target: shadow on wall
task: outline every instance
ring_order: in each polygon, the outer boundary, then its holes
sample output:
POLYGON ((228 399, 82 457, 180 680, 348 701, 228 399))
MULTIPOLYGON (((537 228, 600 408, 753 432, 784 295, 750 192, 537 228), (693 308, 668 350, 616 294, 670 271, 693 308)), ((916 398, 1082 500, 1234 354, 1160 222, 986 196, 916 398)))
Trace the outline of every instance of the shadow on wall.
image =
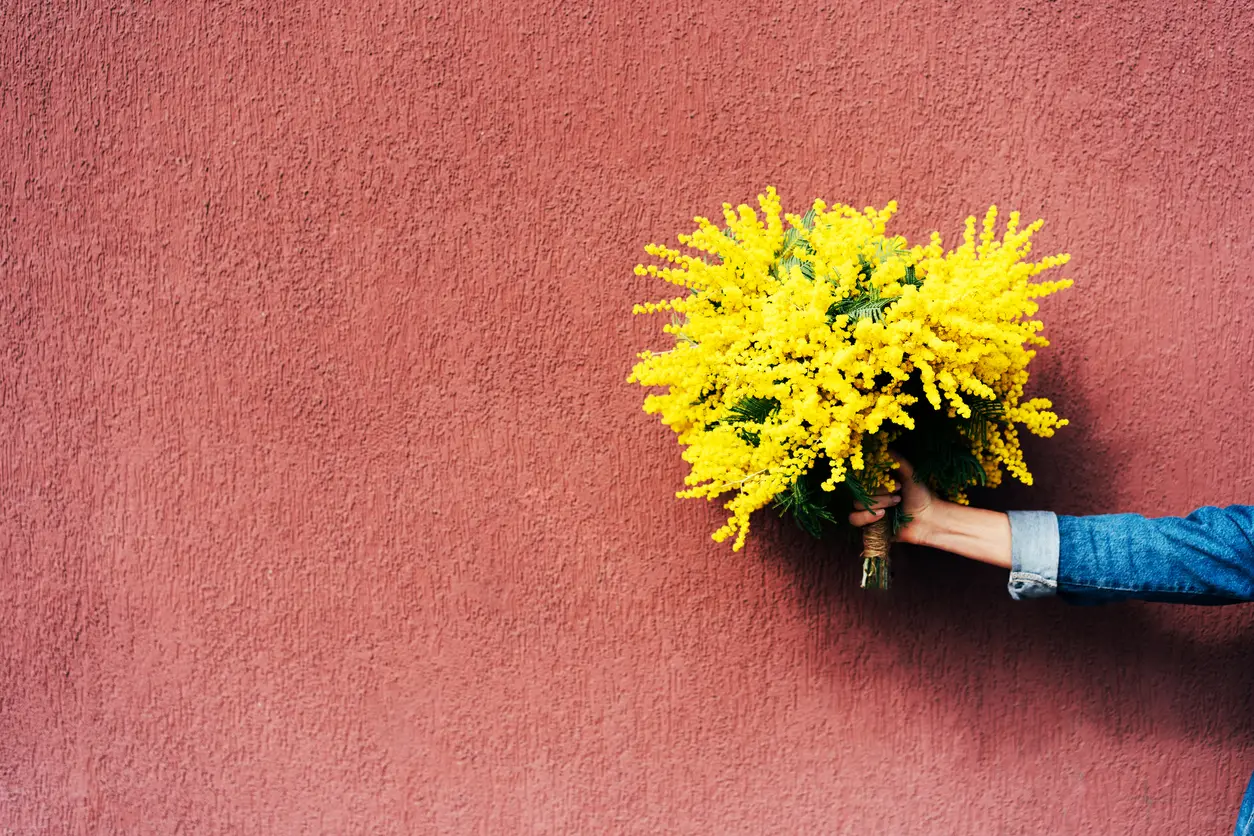
MULTIPOLYGON (((757 530, 796 574, 799 589, 821 624, 818 652, 829 667, 848 677, 850 631, 872 630, 881 647, 895 651, 895 664, 912 672, 914 681, 893 686, 926 690, 926 701, 942 700, 973 729, 1030 718, 1040 737, 1055 737, 1081 725, 1105 730, 1114 738, 1132 734, 1254 744, 1254 713, 1248 696, 1254 692, 1254 638, 1240 609, 1135 603, 1091 607, 1067 605, 1058 599, 1016 602, 1007 596, 1005 571, 930 549, 894 546, 894 589, 884 594, 859 589, 860 562, 855 548, 814 541, 788 522, 774 519, 757 530)), ((1092 413, 1070 396, 1066 411, 1076 427, 1061 455, 1046 464, 1046 451, 1059 452, 1058 439, 1027 447, 1029 466, 1050 489, 1001 489, 973 497, 974 504, 1000 509, 1046 507, 1061 513, 1102 513, 1097 477, 1118 478, 1117 464, 1085 431, 1092 413), (1053 503, 1066 485, 1066 499, 1053 503)))
POLYGON ((859 561, 855 552, 822 551, 798 531, 780 537, 809 603, 823 615, 823 649, 834 649, 849 639, 848 630, 869 630, 893 644, 916 674, 909 686, 927 690, 929 700, 942 699, 974 728, 989 724, 990 712, 1010 712, 1031 722, 1105 727, 1112 736, 1134 733, 1181 735, 1195 740, 1254 742, 1254 714, 1248 697, 1254 690, 1254 634, 1228 629, 1236 621, 1213 608, 1177 606, 1169 618, 1164 605, 1124 603, 1090 607, 1071 606, 1058 600, 1014 602, 1007 597, 1004 572, 933 550, 895 547, 896 580, 890 593, 875 593, 858 589, 859 561), (835 613, 856 610, 853 626, 835 613), (1018 702, 1012 706, 999 702, 1012 694, 1018 702), (984 703, 981 694, 993 696, 1000 704, 984 703), (975 672, 955 676, 957 666, 975 672), (1181 623, 1195 617, 1196 625, 1181 623))

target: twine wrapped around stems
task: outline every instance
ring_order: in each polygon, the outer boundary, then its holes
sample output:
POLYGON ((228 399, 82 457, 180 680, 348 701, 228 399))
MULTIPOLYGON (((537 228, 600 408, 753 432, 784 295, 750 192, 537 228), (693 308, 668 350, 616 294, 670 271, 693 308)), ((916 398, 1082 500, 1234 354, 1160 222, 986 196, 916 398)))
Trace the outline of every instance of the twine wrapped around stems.
POLYGON ((863 566, 861 588, 868 589, 888 590, 890 586, 889 552, 891 540, 889 522, 886 516, 863 527, 863 566))

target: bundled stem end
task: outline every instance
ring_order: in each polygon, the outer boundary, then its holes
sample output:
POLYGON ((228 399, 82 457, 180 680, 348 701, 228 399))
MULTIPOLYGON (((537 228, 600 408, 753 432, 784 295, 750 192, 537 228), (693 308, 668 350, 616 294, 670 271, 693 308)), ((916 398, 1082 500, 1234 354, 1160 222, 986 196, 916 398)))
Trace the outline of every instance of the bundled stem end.
POLYGON ((871 523, 863 528, 863 567, 861 587, 867 589, 887 590, 890 586, 889 548, 891 539, 889 521, 884 518, 871 523))

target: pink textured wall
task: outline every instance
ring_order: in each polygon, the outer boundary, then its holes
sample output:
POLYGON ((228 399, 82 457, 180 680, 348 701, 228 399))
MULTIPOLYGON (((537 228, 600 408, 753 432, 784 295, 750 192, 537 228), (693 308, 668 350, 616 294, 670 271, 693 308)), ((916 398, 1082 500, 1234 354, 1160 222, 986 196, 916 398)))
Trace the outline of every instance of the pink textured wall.
POLYGON ((643 244, 774 183, 793 207, 817 195, 865 204, 901 199, 900 233, 957 232, 962 217, 993 202, 1047 219, 1041 250, 1070 249, 1077 286, 1044 309, 1055 344, 1041 356, 1036 387, 1075 422, 1054 441, 1029 448, 1039 485, 988 499, 1006 506, 1160 514, 1254 499, 1254 280, 1254 10, 1235 0, 1186 11, 1164 2, 681 4, 324 2, 10 2, 0 17, 0 820, 7 833, 1057 833, 1227 833, 1254 756, 1254 612, 1136 605, 1089 609, 1008 600, 1002 573, 933 553, 902 554, 890 595, 859 593, 856 560, 767 518, 742 554, 710 542, 718 507, 672 499, 684 471, 671 436, 638 410, 641 393, 623 383, 635 349, 660 345, 659 323, 626 312, 659 289, 630 273, 643 244))

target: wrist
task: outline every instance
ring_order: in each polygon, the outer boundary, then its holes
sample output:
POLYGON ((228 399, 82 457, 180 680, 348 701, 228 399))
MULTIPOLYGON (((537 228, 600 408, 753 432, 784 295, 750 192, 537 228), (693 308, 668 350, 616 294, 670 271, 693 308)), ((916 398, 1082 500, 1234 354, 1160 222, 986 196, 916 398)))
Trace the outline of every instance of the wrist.
POLYGON ((947 501, 934 499, 931 505, 903 531, 902 541, 942 550, 1009 569, 1011 565, 1011 531, 1008 517, 1005 513, 970 507, 947 501))
POLYGON ((947 518, 949 514, 949 508, 953 503, 933 497, 924 510, 913 512, 911 521, 901 529, 896 539, 897 541, 921 546, 935 547, 934 542, 949 527, 953 527, 947 518))
POLYGON ((933 499, 926 509, 920 511, 916 511, 910 515, 912 520, 902 527, 896 536, 894 541, 922 546, 930 546, 930 540, 934 538, 936 532, 940 526, 937 521, 937 516, 943 516, 944 511, 941 506, 950 504, 940 499, 933 499))

